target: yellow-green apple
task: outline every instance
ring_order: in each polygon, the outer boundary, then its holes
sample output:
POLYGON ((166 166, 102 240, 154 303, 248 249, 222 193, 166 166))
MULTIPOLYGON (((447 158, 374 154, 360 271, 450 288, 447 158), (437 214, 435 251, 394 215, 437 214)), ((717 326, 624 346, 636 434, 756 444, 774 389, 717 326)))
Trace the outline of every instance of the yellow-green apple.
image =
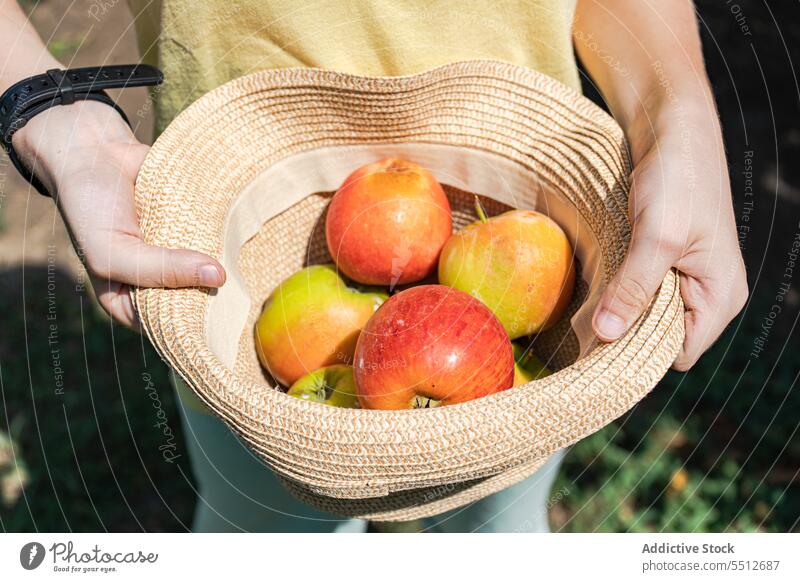
POLYGON ((514 360, 511 343, 501 324, 486 306, 466 293, 440 285, 424 285, 405 290, 391 297, 368 322, 359 338, 354 360, 356 388, 361 407, 372 409, 396 409, 419 408, 463 402, 511 388, 514 378, 514 360))
POLYGON ((349 408, 358 408, 358 400, 356 395, 353 371, 352 366, 337 364, 338 365, 327 366, 314 371, 301 378, 290 387, 286 394, 301 399, 316 402, 336 407, 349 408))
POLYGON ((488 220, 476 200, 476 205, 480 219, 454 234, 449 238, 442 251, 439 263, 438 274, 440 283, 471 294, 487 305, 500 320, 511 339, 534 334, 552 325, 560 318, 572 295, 575 278, 575 270, 572 248, 564 232, 553 220, 541 213, 529 210, 512 210, 488 220))
POLYGON ((340 270, 354 281, 370 285, 394 286, 419 281, 435 271, 441 248, 452 232, 452 220, 449 202, 441 186, 427 170, 415 163, 397 158, 389 158, 360 167, 346 179, 331 201, 326 218, 326 238, 330 253, 340 270))
POLYGON ((281 384, 289 386, 305 375, 324 366, 351 363, 359 333, 368 320, 388 296, 383 293, 349 287, 333 265, 318 265, 305 268, 286 279, 275 289, 265 303, 255 328, 255 342, 261 364, 281 384))
POLYGON ((530 348, 526 349, 514 342, 513 347, 515 362, 515 369, 514 386, 518 386, 550 375, 552 373, 533 352, 530 348))

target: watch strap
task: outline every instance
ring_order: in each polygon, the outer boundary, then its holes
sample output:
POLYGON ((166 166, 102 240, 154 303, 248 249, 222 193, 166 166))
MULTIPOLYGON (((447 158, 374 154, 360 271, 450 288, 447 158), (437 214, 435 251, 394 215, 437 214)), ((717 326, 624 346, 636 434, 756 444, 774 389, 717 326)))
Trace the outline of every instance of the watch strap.
POLYGON ((10 160, 17 170, 41 193, 47 195, 46 187, 22 164, 13 148, 12 140, 14 133, 26 125, 30 119, 49 108, 58 105, 68 105, 80 100, 92 100, 105 103, 117 110, 129 126, 129 121, 122 110, 103 89, 160 85, 163 81, 163 75, 159 69, 146 64, 136 64, 80 68, 67 70, 53 69, 43 74, 24 79, 11 86, 0 98, 0 141, 7 152, 10 160))

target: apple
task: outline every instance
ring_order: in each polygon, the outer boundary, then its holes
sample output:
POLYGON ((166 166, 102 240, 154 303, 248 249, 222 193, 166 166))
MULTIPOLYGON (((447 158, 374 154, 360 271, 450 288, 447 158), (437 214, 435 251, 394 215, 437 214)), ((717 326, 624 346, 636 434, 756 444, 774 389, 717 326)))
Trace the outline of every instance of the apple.
POLYGON ((561 317, 572 296, 575 279, 575 268, 572 248, 563 230, 549 217, 533 210, 513 210, 488 219, 476 199, 476 206, 480 219, 451 236, 442 250, 438 271, 440 283, 471 294, 485 303, 500 320, 511 339, 538 333, 552 325, 561 317))
POLYGON ((530 349, 526 349, 514 342, 513 347, 515 362, 515 369, 514 386, 518 386, 550 375, 552 373, 530 349))
POLYGON ((365 327, 358 341, 354 361, 356 388, 361 407, 371 409, 395 409, 422 408, 460 403, 510 388, 514 379, 514 360, 511 343, 500 322, 485 305, 466 293, 440 285, 424 285, 405 290, 393 296, 381 306, 365 327))
POLYGON ((356 395, 353 368, 348 365, 339 364, 321 368, 304 376, 295 382, 286 393, 296 398, 320 403, 335 407, 350 408, 358 408, 358 400, 356 395))
POLYGON ((350 288, 333 265, 318 265, 305 268, 286 279, 275 289, 265 303, 255 327, 255 341, 259 360, 266 370, 281 384, 289 386, 305 375, 324 366, 351 363, 357 340, 362 328, 387 297, 384 293, 350 288))
POLYGON ((348 277, 363 284, 393 287, 399 285, 419 281, 435 271, 440 251, 452 232, 452 218, 449 202, 441 186, 427 170, 415 163, 397 158, 388 158, 359 168, 346 179, 331 201, 326 218, 326 238, 329 251, 340 270, 348 277))

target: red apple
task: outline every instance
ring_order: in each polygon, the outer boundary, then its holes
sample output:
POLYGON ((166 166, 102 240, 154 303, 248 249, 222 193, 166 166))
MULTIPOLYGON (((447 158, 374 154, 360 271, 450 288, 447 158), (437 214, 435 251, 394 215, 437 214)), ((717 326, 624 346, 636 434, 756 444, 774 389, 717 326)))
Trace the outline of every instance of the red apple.
POLYGON ((371 285, 394 286, 418 281, 435 271, 440 251, 452 232, 452 222, 450 205, 442 187, 428 171, 414 163, 394 157, 363 166, 351 174, 336 193, 330 204, 326 220, 326 235, 329 251, 340 270, 354 281, 371 285))
POLYGON ((425 285, 411 288, 395 295, 383 304, 366 324, 359 338, 354 358, 356 387, 361 408, 378 409, 402 409, 454 404, 484 396, 512 387, 514 380, 514 358, 511 343, 501 323, 484 304, 466 293, 440 285, 425 285))

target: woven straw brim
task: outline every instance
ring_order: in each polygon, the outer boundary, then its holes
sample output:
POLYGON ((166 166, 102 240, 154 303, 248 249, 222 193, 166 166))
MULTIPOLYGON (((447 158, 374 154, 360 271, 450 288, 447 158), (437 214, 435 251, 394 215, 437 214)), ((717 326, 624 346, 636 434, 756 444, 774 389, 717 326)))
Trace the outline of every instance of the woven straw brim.
MULTIPOLYGON (((488 156, 546 189, 572 211, 594 246, 595 286, 600 288, 621 266, 630 236, 627 207, 629 163, 622 132, 611 118, 579 94, 544 75, 505 63, 470 60, 409 77, 369 78, 312 69, 265 71, 243 77, 210 92, 183 112, 156 141, 138 175, 136 197, 143 237, 150 244, 201 251, 222 260, 230 279, 219 293, 196 289, 136 289, 132 295, 146 333, 158 351, 205 403, 305 501, 338 514, 399 521, 431 515, 477 500, 527 477, 555 451, 582 439, 626 412, 651 390, 672 363, 683 341, 683 309, 675 273, 670 271, 650 307, 623 338, 608 345, 595 345, 577 362, 577 341, 567 321, 543 338, 540 348, 558 371, 550 377, 488 397, 451 407, 403 411, 343 410, 300 401, 273 389, 256 364, 251 326, 269 292, 285 277, 306 264, 328 260, 319 226, 328 198, 308 191, 296 201, 290 178, 282 182, 270 174, 298 159, 329 160, 338 180, 345 162, 398 149, 437 159, 434 150, 488 156), (217 327, 234 321, 237 335, 220 343, 217 327), (285 188, 262 189, 262 185, 284 183, 285 188), (245 300, 244 310, 232 306, 245 300)), ((448 185, 456 226, 469 222, 463 183, 448 185)), ((503 203, 524 206, 536 203, 524 192, 518 200, 503 203)), ((594 290, 583 288, 572 311, 594 290)))

